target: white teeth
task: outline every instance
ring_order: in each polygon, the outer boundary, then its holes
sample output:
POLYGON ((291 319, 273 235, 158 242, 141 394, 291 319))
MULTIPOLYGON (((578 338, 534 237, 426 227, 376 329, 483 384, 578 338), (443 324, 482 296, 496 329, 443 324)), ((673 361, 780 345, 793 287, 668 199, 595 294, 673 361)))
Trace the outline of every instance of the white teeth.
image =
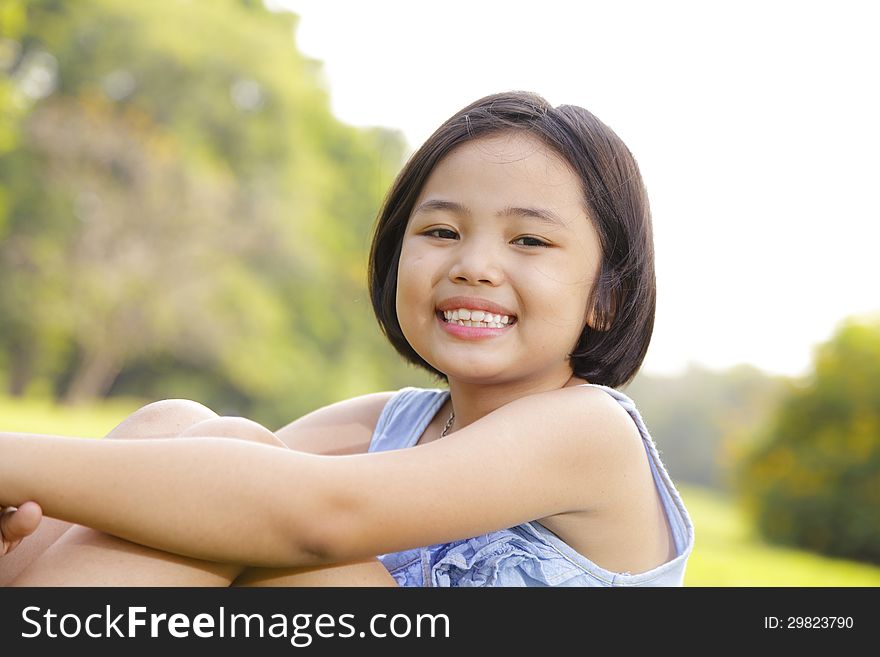
POLYGON ((502 328, 512 322, 511 317, 506 315, 496 314, 480 310, 472 310, 465 308, 461 308, 453 310, 444 310, 443 315, 447 322, 456 323, 461 326, 469 326, 481 328, 502 328))

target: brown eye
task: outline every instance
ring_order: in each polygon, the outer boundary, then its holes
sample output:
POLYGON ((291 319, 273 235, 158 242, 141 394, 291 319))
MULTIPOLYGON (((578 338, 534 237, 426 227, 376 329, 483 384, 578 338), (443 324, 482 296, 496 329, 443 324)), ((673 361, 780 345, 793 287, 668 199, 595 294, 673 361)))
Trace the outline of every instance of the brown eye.
POLYGON ((440 239, 455 239, 457 236, 455 232, 451 230, 447 229, 433 229, 423 233, 426 235, 439 238, 440 239))
POLYGON ((512 243, 527 242, 520 245, 523 246, 538 247, 548 247, 549 244, 537 238, 529 236, 525 236, 514 239, 512 243))

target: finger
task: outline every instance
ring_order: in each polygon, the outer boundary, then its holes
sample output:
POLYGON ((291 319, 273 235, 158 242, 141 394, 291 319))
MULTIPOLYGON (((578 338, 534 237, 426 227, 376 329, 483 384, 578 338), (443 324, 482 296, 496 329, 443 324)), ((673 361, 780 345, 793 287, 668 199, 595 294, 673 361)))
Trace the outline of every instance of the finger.
POLYGON ((40 524, 42 517, 42 512, 41 508, 37 503, 30 501, 21 505, 18 509, 13 511, 8 509, 0 516, 0 533, 6 541, 13 542, 17 541, 33 533, 40 524))

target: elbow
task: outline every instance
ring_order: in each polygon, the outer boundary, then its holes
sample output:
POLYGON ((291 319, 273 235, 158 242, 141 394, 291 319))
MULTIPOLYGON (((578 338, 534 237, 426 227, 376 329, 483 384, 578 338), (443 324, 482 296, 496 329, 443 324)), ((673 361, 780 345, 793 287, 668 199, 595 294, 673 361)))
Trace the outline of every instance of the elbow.
POLYGON ((318 513, 311 514, 309 519, 294 538, 298 552, 308 559, 310 565, 322 565, 345 562, 354 558, 362 556, 357 549, 357 524, 354 520, 352 510, 343 505, 327 505, 318 513))
POLYGON ((331 563, 334 555, 332 550, 333 540, 330 536, 325 523, 317 514, 307 518, 292 518, 288 509, 269 520, 265 528, 268 539, 262 551, 257 545, 250 551, 258 558, 247 565, 275 568, 312 567, 331 563))
POLYGON ((266 543, 262 546, 252 544, 251 553, 257 558, 247 565, 282 568, 318 566, 336 562, 338 558, 340 542, 343 538, 333 514, 303 507, 296 509, 287 504, 280 508, 278 513, 270 514, 264 527, 266 543))
POLYGON ((324 565, 333 562, 335 556, 334 545, 334 540, 325 517, 316 515, 303 525, 289 537, 298 561, 297 565, 310 566, 324 565))
POLYGON ((298 537, 296 550, 303 557, 300 565, 315 566, 337 563, 341 560, 337 542, 326 529, 322 531, 313 531, 310 535, 298 537))
MULTIPOLYGON (((301 490, 296 499, 278 498, 272 507, 277 510, 274 526, 281 529, 288 553, 292 553, 297 565, 322 565, 342 562, 359 555, 358 546, 363 543, 362 532, 358 529, 363 526, 364 505, 359 495, 345 486, 338 486, 333 483, 346 480, 345 475, 322 470, 319 476, 314 476, 318 469, 304 469, 286 477, 285 480, 295 479, 301 481, 301 490)), ((322 465, 328 466, 335 462, 321 460, 322 465)), ((278 491, 285 487, 280 485, 278 491)))

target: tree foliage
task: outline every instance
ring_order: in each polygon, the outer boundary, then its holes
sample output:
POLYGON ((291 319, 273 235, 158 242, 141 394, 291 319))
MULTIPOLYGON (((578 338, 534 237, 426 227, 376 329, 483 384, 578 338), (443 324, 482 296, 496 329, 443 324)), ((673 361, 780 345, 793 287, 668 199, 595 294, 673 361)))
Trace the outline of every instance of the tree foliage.
POLYGON ((880 376, 880 321, 850 319, 842 324, 830 341, 820 346, 815 355, 814 372, 808 382, 791 384, 763 440, 742 456, 739 472, 740 493, 762 534, 770 540, 807 548, 821 553, 880 563, 880 376))
POLYGON ((381 198, 402 161, 405 146, 399 133, 381 128, 356 129, 333 118, 317 62, 298 53, 294 37, 295 14, 269 12, 261 3, 232 0, 201 3, 159 0, 139 4, 116 0, 18 2, 6 43, 16 43, 0 84, 0 112, 19 114, 0 156, 0 363, 13 395, 46 388, 70 402, 119 393, 156 397, 187 396, 273 424, 340 397, 413 382, 413 371, 402 364, 380 335, 370 310, 364 279, 369 236, 381 198))
POLYGON ((721 371, 713 371, 692 364, 685 372, 676 376, 655 376, 639 373, 626 391, 635 400, 673 479, 729 492, 732 487, 731 477, 732 461, 736 454, 768 420, 776 406, 784 385, 783 379, 769 375, 752 366, 742 365, 721 371))

